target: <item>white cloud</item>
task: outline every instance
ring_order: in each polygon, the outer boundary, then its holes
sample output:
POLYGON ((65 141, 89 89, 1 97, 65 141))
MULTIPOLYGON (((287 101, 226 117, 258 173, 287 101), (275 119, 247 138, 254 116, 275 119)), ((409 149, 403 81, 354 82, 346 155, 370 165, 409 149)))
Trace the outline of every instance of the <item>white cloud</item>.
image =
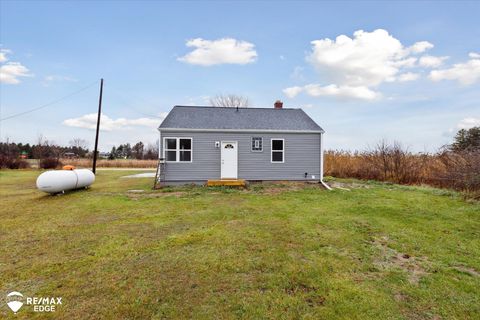
MULTIPOLYGON (((158 118, 148 118, 146 117, 134 119, 129 119, 123 118, 113 119, 102 113, 101 117, 100 128, 101 130, 108 131, 127 129, 133 126, 144 126, 154 128, 158 127, 165 117, 166 117, 167 113, 163 112, 160 113, 158 118)), ((67 126, 74 127, 90 129, 96 129, 97 116, 96 112, 91 114, 87 114, 77 118, 73 118, 64 120, 63 124, 67 126)))
POLYGON ((8 63, 4 64, 0 67, 0 81, 1 83, 12 84, 16 84, 20 83, 19 77, 26 77, 31 76, 28 69, 20 63, 18 62, 6 62, 8 63))
POLYGON ((386 81, 393 81, 402 67, 412 67, 417 59, 409 56, 411 52, 422 52, 434 46, 427 42, 419 42, 408 48, 405 48, 400 41, 392 36, 386 30, 378 29, 372 32, 366 32, 362 30, 356 31, 353 38, 343 35, 338 36, 335 40, 325 39, 312 41, 313 50, 307 60, 319 71, 326 74, 335 82, 342 85, 359 86, 377 86, 386 81))
POLYGON ((309 84, 302 87, 292 87, 284 89, 284 93, 289 97, 292 98, 299 94, 300 92, 304 92, 309 95, 313 97, 327 96, 336 97, 342 99, 350 99, 373 100, 379 98, 381 95, 365 86, 338 86, 334 84, 323 86, 319 84, 309 84))
POLYGON ((293 86, 295 87, 291 87, 283 89, 284 94, 288 97, 291 98, 293 98, 303 91, 303 88, 299 86, 293 86))
POLYGON ((436 68, 442 65, 444 61, 448 59, 450 57, 446 56, 438 57, 436 56, 426 55, 419 58, 419 64, 421 67, 432 68, 436 68))
POLYGON ((19 77, 28 77, 33 75, 28 71, 30 70, 18 62, 8 62, 9 59, 7 55, 12 53, 7 49, 0 49, 0 62, 3 63, 0 67, 0 83, 12 84, 16 84, 20 83, 19 77))
POLYGON ((47 76, 43 79, 46 81, 52 82, 53 81, 72 81, 74 82, 78 80, 76 79, 68 76, 54 75, 51 75, 47 76))
POLYGON ((398 77, 398 81, 403 82, 412 81, 416 80, 421 76, 417 73, 414 73, 409 72, 401 74, 398 77))
POLYGON ((209 66, 221 64, 246 64, 254 62, 257 57, 257 53, 254 48, 254 44, 244 41, 238 40, 231 38, 224 38, 216 40, 205 40, 201 38, 195 38, 197 39, 188 40, 185 46, 195 48, 194 50, 182 57, 178 58, 179 61, 185 62, 191 64, 205 66, 209 66))
POLYGON ((432 70, 429 75, 430 79, 435 82, 443 80, 455 80, 464 85, 470 85, 480 80, 480 55, 474 53, 470 53, 469 55, 471 59, 463 63, 454 64, 451 68, 436 70, 432 70))
POLYGON ((56 75, 51 75, 44 77, 42 84, 47 87, 51 85, 52 83, 57 82, 77 82, 78 80, 74 78, 68 76, 56 75))
POLYGON ((469 56, 470 58, 475 59, 480 59, 480 55, 479 53, 471 52, 470 51, 469 56))
POLYGON ((427 41, 419 41, 421 42, 417 42, 413 45, 406 49, 410 52, 413 53, 421 53, 434 47, 435 46, 431 43, 427 41))
POLYGON ((0 49, 0 63, 2 63, 8 61, 7 55, 11 53, 11 50, 5 49, 0 49))
POLYGON ((334 41, 328 38, 312 41, 312 51, 307 57, 307 61, 311 63, 321 76, 327 80, 329 85, 312 84, 302 87, 292 87, 284 89, 284 93, 289 97, 293 97, 303 92, 312 96, 333 96, 343 98, 353 98, 367 100, 373 100, 382 96, 375 88, 385 82, 404 81, 412 81, 418 78, 419 74, 408 72, 401 72, 406 69, 415 67, 418 60, 413 54, 421 53, 432 48, 433 44, 426 41, 418 42, 409 47, 405 47, 400 41, 381 28, 370 32, 359 30, 354 33, 352 38, 345 35, 339 35, 334 41))
POLYGON ((479 118, 470 117, 462 119, 457 125, 457 128, 460 129, 469 129, 473 127, 480 126, 480 118, 479 118))
POLYGON ((293 71, 290 75, 290 77, 294 80, 300 81, 304 81, 305 79, 303 72, 304 74, 304 68, 299 66, 296 66, 293 71))
POLYGON ((181 101, 180 105, 197 106, 201 106, 210 105, 210 100, 211 96, 207 95, 200 95, 198 96, 187 96, 183 98, 184 100, 182 101, 181 99, 180 103, 181 101))
POLYGON ((398 68, 411 68, 415 67, 415 65, 418 59, 415 57, 409 57, 395 62, 394 65, 398 68))

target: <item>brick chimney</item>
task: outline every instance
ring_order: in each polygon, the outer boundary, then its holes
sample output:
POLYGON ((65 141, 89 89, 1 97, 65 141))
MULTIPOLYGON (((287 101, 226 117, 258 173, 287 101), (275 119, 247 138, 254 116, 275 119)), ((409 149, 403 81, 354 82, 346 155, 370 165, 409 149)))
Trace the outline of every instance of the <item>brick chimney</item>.
POLYGON ((274 107, 276 109, 282 109, 283 107, 283 102, 279 100, 277 100, 276 102, 275 100, 274 107))

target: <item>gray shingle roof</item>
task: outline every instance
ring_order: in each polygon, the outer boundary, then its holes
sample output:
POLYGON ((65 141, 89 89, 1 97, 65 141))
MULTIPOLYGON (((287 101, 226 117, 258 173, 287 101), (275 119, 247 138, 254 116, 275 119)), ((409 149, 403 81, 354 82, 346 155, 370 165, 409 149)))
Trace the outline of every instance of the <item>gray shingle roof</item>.
POLYGON ((237 108, 188 106, 175 106, 161 124, 159 129, 172 129, 176 128, 189 129, 219 129, 242 130, 258 130, 303 131, 323 131, 323 129, 317 124, 301 109, 295 109, 285 108, 281 109, 267 108, 237 108))

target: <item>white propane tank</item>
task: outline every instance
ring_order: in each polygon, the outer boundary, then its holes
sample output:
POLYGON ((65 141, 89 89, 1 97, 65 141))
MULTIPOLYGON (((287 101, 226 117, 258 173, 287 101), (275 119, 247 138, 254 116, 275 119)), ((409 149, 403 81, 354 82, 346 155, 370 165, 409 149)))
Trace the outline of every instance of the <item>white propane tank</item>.
POLYGON ((41 174, 37 179, 36 184, 38 189, 45 192, 50 193, 58 193, 70 190, 87 187, 93 183, 95 179, 95 175, 90 170, 86 169, 75 169, 73 170, 58 170, 48 171, 41 174))

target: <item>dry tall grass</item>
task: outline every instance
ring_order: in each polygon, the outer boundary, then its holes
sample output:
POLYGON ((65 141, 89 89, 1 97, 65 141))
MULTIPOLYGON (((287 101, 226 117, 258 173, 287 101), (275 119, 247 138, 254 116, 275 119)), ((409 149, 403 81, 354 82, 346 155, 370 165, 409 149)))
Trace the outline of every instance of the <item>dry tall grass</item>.
MULTIPOLYGON (((124 159, 117 159, 113 160, 101 159, 97 161, 97 167, 112 168, 156 168, 158 161, 156 160, 146 160, 124 159)), ((90 168, 92 165, 92 159, 60 159, 64 165, 72 165, 79 168, 90 168)))
POLYGON ((434 154, 424 153, 412 153, 398 143, 388 144, 382 141, 372 150, 357 152, 331 150, 325 152, 325 174, 341 178, 353 178, 369 180, 387 181, 402 184, 424 184, 463 191, 474 197, 480 197, 480 152, 458 152, 442 151, 434 154))

